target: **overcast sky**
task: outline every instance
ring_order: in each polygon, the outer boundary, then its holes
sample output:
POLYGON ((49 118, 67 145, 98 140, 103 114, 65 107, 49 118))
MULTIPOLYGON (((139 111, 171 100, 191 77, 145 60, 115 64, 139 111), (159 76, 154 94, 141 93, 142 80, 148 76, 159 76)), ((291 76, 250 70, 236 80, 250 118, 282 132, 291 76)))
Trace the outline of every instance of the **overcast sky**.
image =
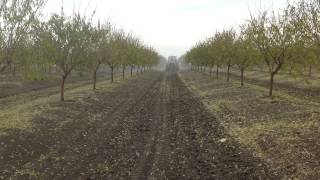
MULTIPOLYGON (((235 27, 236 28, 247 20, 249 16, 249 9, 253 12, 259 8, 276 10, 284 8, 287 0, 63 0, 65 13, 70 14, 73 10, 83 12, 87 9, 87 15, 95 8, 97 11, 96 18, 103 20, 111 20, 118 28, 122 28, 127 32, 131 32, 141 38, 145 43, 154 47, 161 54, 165 56, 171 56, 169 55, 179 56, 183 54, 198 41, 214 34, 217 30, 221 30, 225 28, 235 27)), ((62 0, 49 0, 46 10, 46 15, 55 12, 60 12, 62 0)))

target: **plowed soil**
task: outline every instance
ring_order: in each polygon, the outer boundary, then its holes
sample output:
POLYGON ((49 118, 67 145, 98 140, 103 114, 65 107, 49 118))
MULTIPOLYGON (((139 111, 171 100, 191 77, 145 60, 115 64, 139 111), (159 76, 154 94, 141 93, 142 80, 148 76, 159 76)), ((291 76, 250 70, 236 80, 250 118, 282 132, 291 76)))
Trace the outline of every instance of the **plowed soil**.
POLYGON ((186 87, 176 73, 167 73, 153 72, 132 80, 108 92, 97 92, 95 98, 89 97, 82 101, 74 101, 50 103, 52 109, 33 120, 35 128, 31 131, 13 129, 5 130, 5 135, 0 136, 0 179, 59 179, 63 180, 92 179, 170 179, 174 180, 181 179, 241 179, 245 180, 254 179, 279 179, 259 160, 230 137, 216 119, 186 87))

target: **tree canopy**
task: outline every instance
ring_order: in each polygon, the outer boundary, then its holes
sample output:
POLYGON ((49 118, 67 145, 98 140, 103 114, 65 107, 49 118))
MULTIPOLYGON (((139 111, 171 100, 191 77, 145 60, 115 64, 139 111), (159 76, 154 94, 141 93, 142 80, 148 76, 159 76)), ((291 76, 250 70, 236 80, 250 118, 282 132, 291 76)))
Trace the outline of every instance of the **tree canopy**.
POLYGON ((264 67, 270 73, 270 81, 269 96, 273 95, 274 76, 280 72, 288 70, 292 73, 298 73, 302 74, 304 67, 309 66, 309 74, 310 76, 312 67, 319 67, 320 27, 320 3, 316 0, 310 1, 303 1, 293 4, 288 4, 287 8, 278 12, 272 11, 267 11, 259 10, 258 15, 251 15, 246 24, 240 26, 237 30, 232 29, 217 32, 212 36, 203 41, 198 43, 185 54, 186 62, 190 63, 193 69, 206 69, 203 67, 217 67, 217 78, 219 68, 223 67, 227 67, 227 80, 229 80, 229 71, 230 67, 237 67, 241 72, 241 83, 243 86, 243 74, 245 69, 256 66, 264 67))

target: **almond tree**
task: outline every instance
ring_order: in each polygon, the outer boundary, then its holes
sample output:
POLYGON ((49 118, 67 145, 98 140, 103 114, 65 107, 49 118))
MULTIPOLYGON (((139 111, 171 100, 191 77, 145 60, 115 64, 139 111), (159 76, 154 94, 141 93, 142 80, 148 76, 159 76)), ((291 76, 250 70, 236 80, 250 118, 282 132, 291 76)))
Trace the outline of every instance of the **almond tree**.
POLYGON ((106 46, 107 51, 105 51, 107 58, 105 58, 105 62, 108 66, 110 68, 111 74, 111 81, 113 84, 114 80, 114 69, 118 66, 120 65, 120 60, 123 56, 123 50, 122 52, 123 44, 123 40, 125 39, 125 35, 123 31, 121 31, 117 30, 119 31, 114 31, 110 37, 109 43, 105 44, 106 46))
POLYGON ((225 30, 221 33, 218 33, 215 40, 217 45, 218 50, 217 50, 219 55, 220 53, 220 60, 226 67, 227 65, 227 81, 229 81, 230 77, 230 69, 233 64, 234 59, 238 58, 236 56, 235 58, 234 51, 234 45, 233 47, 235 41, 236 33, 233 29, 230 30, 225 30))
POLYGON ((247 36, 254 42, 262 57, 262 60, 266 63, 270 75, 269 90, 269 96, 272 96, 273 94, 274 77, 281 69, 286 62, 288 55, 289 49, 292 45, 294 43, 293 38, 293 28, 290 22, 290 18, 286 10, 283 14, 275 15, 274 11, 270 16, 266 11, 261 13, 256 17, 252 16, 249 22, 249 27, 247 32, 247 36))
MULTIPOLYGON (((223 32, 217 32, 211 40, 210 43, 210 51, 211 57, 213 57, 216 67, 216 78, 219 79, 219 70, 226 61, 229 55, 228 48, 226 44, 225 37, 225 33, 223 32)), ((228 62, 227 64, 229 64, 228 62)))
POLYGON ((95 91, 96 87, 97 77, 97 73, 102 64, 107 61, 105 59, 109 55, 105 53, 109 53, 111 52, 105 50, 110 46, 108 45, 111 32, 111 30, 110 23, 100 24, 100 21, 97 26, 92 26, 91 24, 90 30, 86 33, 88 40, 86 52, 86 55, 87 59, 85 64, 93 74, 93 88, 95 91))
POLYGON ((192 65, 192 69, 197 69, 201 71, 203 71, 204 67, 208 67, 209 65, 210 71, 210 77, 212 74, 213 70, 212 70, 214 66, 216 63, 215 53, 214 53, 211 51, 215 49, 213 48, 212 47, 212 39, 207 39, 207 40, 196 44, 191 50, 187 52, 185 56, 185 60, 186 62, 191 64, 192 65))
POLYGON ((291 4, 289 7, 289 11, 292 18, 295 29, 296 34, 295 35, 301 39, 304 44, 304 48, 307 52, 308 56, 304 57, 302 62, 299 63, 309 66, 309 76, 311 76, 312 70, 312 66, 320 64, 320 59, 318 54, 320 46, 320 1, 316 0, 312 0, 308 1, 301 0, 296 4, 291 4))
POLYGON ((237 39, 234 44, 234 49, 233 47, 235 58, 234 62, 239 69, 241 74, 241 86, 244 86, 244 71, 251 66, 255 64, 258 59, 260 59, 259 55, 256 48, 254 46, 253 42, 246 36, 245 29, 244 30, 237 39))
POLYGON ((209 47, 208 46, 208 41, 206 40, 198 44, 194 50, 195 55, 198 60, 200 66, 200 70, 204 72, 206 71, 206 67, 210 66, 210 75, 212 75, 212 69, 214 65, 214 62, 210 55, 209 51, 210 51, 209 47))
POLYGON ((131 49, 130 39, 134 38, 129 34, 128 34, 124 36, 119 43, 119 47, 121 51, 120 55, 119 56, 119 63, 122 69, 122 78, 124 81, 125 77, 125 72, 127 67, 132 59, 132 55, 130 51, 131 49))
POLYGON ((150 70, 152 66, 158 64, 159 62, 159 55, 152 47, 148 47, 145 49, 145 53, 144 56, 146 60, 145 66, 150 70))
POLYGON ((85 33, 89 31, 88 30, 89 26, 84 17, 83 18, 80 14, 76 14, 71 17, 66 17, 62 12, 62 15, 58 15, 56 14, 52 15, 46 26, 42 35, 42 44, 43 50, 48 56, 49 61, 59 68, 61 73, 60 99, 62 101, 64 101, 64 88, 66 80, 74 69, 82 64, 86 60, 84 54, 86 47, 87 41, 85 33))
POLYGON ((208 38, 208 40, 201 42, 198 43, 187 53, 186 58, 190 63, 198 68, 198 70, 203 71, 204 71, 205 67, 209 66, 210 68, 210 76, 212 73, 212 69, 214 65, 215 61, 214 62, 212 57, 211 59, 211 54, 209 53, 210 49, 209 44, 210 46, 210 41, 208 38))
POLYGON ((141 53, 142 49, 142 45, 139 39, 133 37, 129 39, 128 43, 130 44, 129 47, 128 51, 130 55, 130 62, 129 60, 128 65, 130 66, 130 70, 131 78, 133 75, 133 71, 135 67, 136 67, 138 63, 140 58, 139 55, 141 53))
POLYGON ((29 32, 31 31, 32 25, 35 21, 40 15, 41 8, 46 4, 46 0, 1 0, 0 5, 0 73, 5 71, 14 61, 14 57, 21 47, 22 47, 24 39, 28 36, 29 32))
MULTIPOLYGON (((23 73, 23 77, 27 79, 35 80, 40 79, 42 80, 48 78, 50 75, 49 71, 53 64, 49 62, 44 55, 44 51, 41 51, 42 47, 41 46, 40 39, 39 39, 42 32, 42 27, 43 29, 44 24, 39 21, 38 22, 34 24, 31 31, 27 37, 22 41, 23 44, 21 48, 16 52, 14 57, 15 61, 14 66, 18 66, 21 73, 23 73)), ((15 67, 14 70, 15 72, 15 67)))
POLYGON ((235 58, 234 52, 233 47, 234 49, 235 33, 233 30, 227 30, 229 31, 218 32, 212 37, 206 40, 199 43, 190 50, 186 55, 186 61, 194 65, 198 66, 202 70, 206 67, 210 67, 210 76, 212 76, 214 66, 216 66, 216 78, 219 79, 219 69, 225 64, 228 68, 227 80, 229 81, 229 72, 235 58))

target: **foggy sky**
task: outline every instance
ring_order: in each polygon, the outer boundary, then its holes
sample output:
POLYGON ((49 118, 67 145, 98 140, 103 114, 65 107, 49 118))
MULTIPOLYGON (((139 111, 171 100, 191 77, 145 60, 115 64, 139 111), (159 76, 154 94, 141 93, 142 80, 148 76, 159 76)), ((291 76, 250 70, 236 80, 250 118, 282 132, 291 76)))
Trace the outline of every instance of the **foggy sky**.
MULTIPOLYGON (((118 28, 122 28, 127 32, 131 32, 142 39, 145 43, 154 47, 161 54, 165 56, 175 55, 179 56, 186 52, 190 47, 200 40, 213 35, 217 30, 221 30, 232 27, 236 28, 247 20, 250 14, 249 9, 253 14, 258 9, 278 10, 284 8, 287 0, 63 0, 65 14, 70 14, 74 11, 85 13, 89 15, 94 9, 98 10, 94 18, 113 22, 118 28)), ((47 7, 45 9, 45 16, 55 12, 59 13, 61 8, 62 0, 49 0, 47 7)))

